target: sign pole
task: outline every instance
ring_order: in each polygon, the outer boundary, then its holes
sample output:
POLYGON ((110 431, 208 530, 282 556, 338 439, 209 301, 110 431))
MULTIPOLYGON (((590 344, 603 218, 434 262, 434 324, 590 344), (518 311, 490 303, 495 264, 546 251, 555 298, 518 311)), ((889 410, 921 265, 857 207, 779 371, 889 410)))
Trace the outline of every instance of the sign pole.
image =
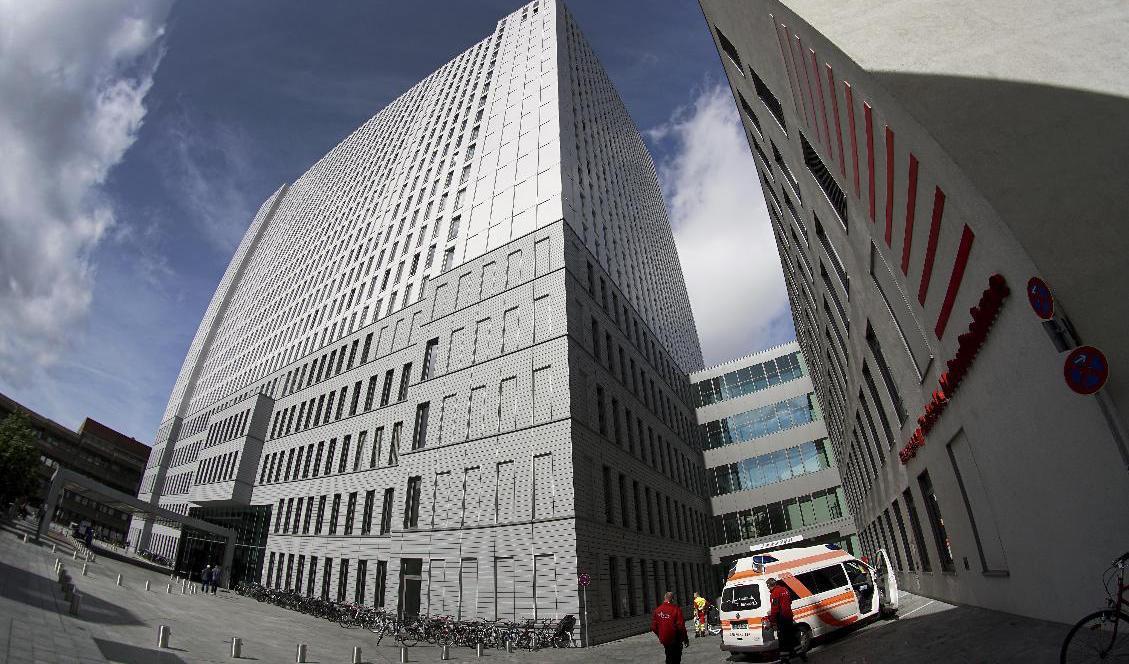
POLYGON ((589 643, 590 641, 588 631, 588 608, 586 596, 586 591, 587 585, 582 586, 582 590, 584 605, 584 611, 583 615, 584 619, 584 646, 585 648, 589 647, 589 643))

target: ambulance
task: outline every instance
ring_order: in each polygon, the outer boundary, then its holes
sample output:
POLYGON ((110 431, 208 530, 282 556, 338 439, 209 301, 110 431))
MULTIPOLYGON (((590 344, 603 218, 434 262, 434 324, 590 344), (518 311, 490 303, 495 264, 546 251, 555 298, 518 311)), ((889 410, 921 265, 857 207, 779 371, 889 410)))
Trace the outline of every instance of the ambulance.
POLYGON ((882 549, 875 556, 876 567, 872 567, 833 544, 775 550, 739 559, 730 568, 719 605, 723 640, 721 650, 742 653, 774 652, 778 647, 775 631, 766 624, 770 606, 767 582, 770 577, 782 581, 792 596, 792 609, 799 636, 800 650, 807 651, 812 639, 897 611, 899 589, 887 555, 882 549))

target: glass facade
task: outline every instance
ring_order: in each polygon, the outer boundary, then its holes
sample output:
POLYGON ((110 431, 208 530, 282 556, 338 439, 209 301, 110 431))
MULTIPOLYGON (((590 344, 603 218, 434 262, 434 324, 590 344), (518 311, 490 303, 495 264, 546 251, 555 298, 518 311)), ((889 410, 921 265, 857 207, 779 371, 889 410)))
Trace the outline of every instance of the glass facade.
POLYGON ((699 382, 695 386, 696 408, 756 392, 772 386, 793 380, 805 375, 800 352, 793 352, 765 362, 736 370, 717 377, 699 382))
POLYGON ((846 512, 842 488, 838 486, 799 497, 713 517, 713 545, 736 543, 744 540, 780 534, 795 529, 817 525, 842 517, 846 512))
POLYGON ((705 448, 710 449, 766 436, 820 419, 819 411, 813 394, 808 393, 755 409, 700 425, 705 448))
POLYGON ((754 457, 736 463, 723 465, 709 469, 712 495, 718 496, 739 491, 753 489, 832 467, 834 463, 826 437, 800 445, 754 457))

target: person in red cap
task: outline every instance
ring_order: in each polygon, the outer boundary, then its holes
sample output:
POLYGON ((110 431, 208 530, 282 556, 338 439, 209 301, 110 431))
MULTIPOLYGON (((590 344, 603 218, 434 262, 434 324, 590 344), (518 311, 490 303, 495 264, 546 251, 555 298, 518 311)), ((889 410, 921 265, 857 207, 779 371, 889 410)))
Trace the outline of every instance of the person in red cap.
POLYGON ((682 648, 690 646, 684 618, 681 608, 674 603, 674 592, 666 592, 664 596, 664 602, 655 609, 652 616, 652 629, 665 649, 666 664, 680 664, 682 656, 682 648))

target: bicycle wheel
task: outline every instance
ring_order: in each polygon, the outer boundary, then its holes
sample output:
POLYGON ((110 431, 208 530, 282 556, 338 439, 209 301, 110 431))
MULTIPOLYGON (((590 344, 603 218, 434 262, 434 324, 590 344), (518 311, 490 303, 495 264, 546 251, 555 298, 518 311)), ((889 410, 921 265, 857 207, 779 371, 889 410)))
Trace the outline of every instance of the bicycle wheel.
POLYGON ((1129 663, 1129 616, 1112 609, 1105 609, 1089 614, 1073 626, 1063 642, 1060 657, 1061 664, 1072 664, 1084 662, 1120 662, 1129 663))

